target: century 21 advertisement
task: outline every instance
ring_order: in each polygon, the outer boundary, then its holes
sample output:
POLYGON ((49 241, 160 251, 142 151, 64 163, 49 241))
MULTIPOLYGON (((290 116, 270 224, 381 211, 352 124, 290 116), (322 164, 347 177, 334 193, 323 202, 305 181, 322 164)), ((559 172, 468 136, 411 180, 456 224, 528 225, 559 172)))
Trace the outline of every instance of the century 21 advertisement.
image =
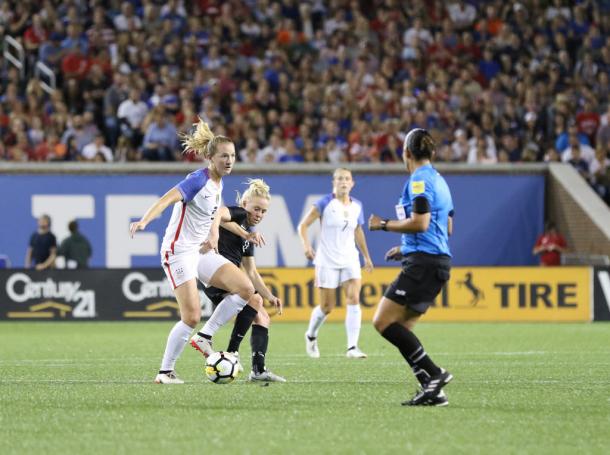
MULTIPOLYGON (((0 320, 177 320, 179 311, 171 289, 160 268, 154 269, 123 269, 57 270, 45 272, 26 270, 0 270, 0 320)), ((537 268, 533 267, 456 267, 451 270, 451 279, 424 317, 425 321, 589 321, 592 317, 592 269, 588 267, 537 268)), ((275 268, 259 270, 267 285, 284 303, 283 315, 275 314, 275 308, 266 306, 274 321, 308 321, 312 309, 318 304, 319 299, 312 268, 275 268)), ((399 272, 400 268, 377 268, 370 274, 363 272, 361 299, 364 321, 371 321, 377 305, 386 290, 399 272)), ((331 313, 328 320, 343 321, 345 312, 345 297, 337 291, 337 309, 331 313)), ((200 289, 203 317, 208 317, 213 309, 200 289)))

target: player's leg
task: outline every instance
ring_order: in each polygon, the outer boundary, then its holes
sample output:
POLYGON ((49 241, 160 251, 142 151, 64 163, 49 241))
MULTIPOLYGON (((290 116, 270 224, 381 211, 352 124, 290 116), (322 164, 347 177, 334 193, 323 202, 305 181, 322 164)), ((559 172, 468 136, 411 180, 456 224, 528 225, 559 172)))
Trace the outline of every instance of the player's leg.
POLYGON ((182 353, 191 334, 201 317, 201 310, 195 275, 195 266, 196 256, 171 256, 167 254, 163 260, 163 268, 170 283, 174 289, 174 293, 178 304, 181 318, 170 331, 159 372, 155 379, 155 383, 172 384, 180 384, 184 382, 175 375, 175 363, 182 353))
POLYGON ((319 358, 320 354, 317 344, 317 338, 320 327, 326 319, 328 314, 333 310, 336 304, 336 289, 340 284, 340 270, 321 267, 316 266, 315 275, 316 286, 319 290, 319 298, 320 304, 313 309, 311 315, 307 331, 305 335, 306 351, 309 356, 313 358, 319 358))
POLYGON ((268 370, 265 365, 266 356, 269 340, 269 334, 270 318, 264 307, 258 314, 252 326, 251 340, 252 360, 252 370, 248 379, 252 381, 279 382, 287 382, 284 378, 268 370))
POLYGON ((361 351, 358 346, 358 342, 360 333, 362 314, 360 304, 361 276, 359 264, 358 267, 341 269, 341 276, 342 286, 346 301, 346 314, 345 323, 347 338, 347 347, 346 356, 349 358, 367 358, 366 354, 361 351))
POLYGON ((200 255, 197 272, 200 280, 214 287, 227 290, 229 294, 222 300, 204 326, 191 340, 191 345, 201 352, 207 358, 213 351, 211 339, 217 330, 229 321, 248 304, 258 311, 262 304, 262 299, 257 295, 251 282, 244 272, 222 256, 214 252, 209 252, 204 255, 200 255))
POLYGON ((236 316, 232 332, 227 348, 227 352, 238 353, 242 341, 260 312, 252 306, 246 305, 236 316))

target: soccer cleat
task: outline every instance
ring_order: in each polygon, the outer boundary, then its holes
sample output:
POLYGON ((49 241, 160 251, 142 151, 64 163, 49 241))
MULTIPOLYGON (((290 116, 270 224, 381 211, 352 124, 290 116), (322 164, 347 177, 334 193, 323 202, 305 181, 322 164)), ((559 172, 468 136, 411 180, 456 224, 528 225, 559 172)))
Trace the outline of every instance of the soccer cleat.
POLYGON ((233 351, 235 352, 229 352, 236 358, 237 362, 237 367, 238 373, 242 373, 244 370, 240 360, 240 356, 238 351, 233 351))
MULTIPOLYGON (((437 395, 418 405, 421 406, 428 406, 441 407, 448 406, 449 402, 447 396, 442 389, 437 395)), ((404 406, 415 406, 415 404, 412 404, 413 399, 400 403, 404 406)), ((418 396, 423 391, 419 390, 414 398, 418 396)))
POLYGON ((195 334, 191 339, 190 343, 192 347, 202 353, 205 358, 206 358, 210 355, 215 352, 212 347, 212 341, 205 338, 197 334, 195 334))
POLYGON ((432 406, 441 407, 448 406, 449 404, 448 398, 444 391, 442 389, 437 396, 432 398, 428 401, 427 405, 432 406))
POLYGON ((176 375, 174 371, 170 371, 172 372, 164 373, 159 373, 155 378, 154 382, 157 384, 183 384, 184 382, 183 380, 179 379, 176 375))
POLYGON ((286 382, 286 379, 269 371, 265 369, 262 373, 256 373, 253 371, 250 372, 248 379, 248 381, 255 382, 253 381, 272 382, 286 382))
POLYGON ((306 332, 305 335, 306 351, 310 358, 319 358, 320 356, 317 343, 317 338, 315 338, 311 339, 306 332))
POLYGON ((353 346, 346 351, 346 357, 349 358, 358 358, 362 359, 363 358, 367 358, 367 355, 360 350, 357 346, 353 346))
POLYGON ((428 402, 437 397, 440 393, 442 388, 450 382, 453 378, 452 374, 442 368, 441 371, 438 375, 431 377, 427 383, 418 391, 412 399, 402 404, 412 406, 425 405, 429 405, 428 402))

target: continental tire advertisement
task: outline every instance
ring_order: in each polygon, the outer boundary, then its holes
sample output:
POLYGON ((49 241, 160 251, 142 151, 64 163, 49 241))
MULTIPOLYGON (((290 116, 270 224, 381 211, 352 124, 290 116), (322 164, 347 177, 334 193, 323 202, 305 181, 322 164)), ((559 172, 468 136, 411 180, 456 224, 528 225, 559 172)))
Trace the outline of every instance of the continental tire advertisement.
MULTIPOLYGON (((544 268, 532 267, 473 268, 457 267, 452 269, 450 281, 425 317, 425 321, 591 321, 591 269, 587 267, 544 268)), ((267 284, 275 294, 284 299, 284 315, 274 317, 275 320, 308 321, 312 306, 317 302, 312 269, 269 269, 260 271, 267 284)), ((371 275, 363 271, 361 298, 364 320, 372 320, 377 303, 401 269, 396 268, 377 268, 371 275)), ((340 321, 344 319, 344 297, 337 293, 340 310, 331 313, 329 320, 340 321)))
MULTIPOLYGON (((178 308, 171 289, 161 269, 80 270, 60 270, 45 272, 25 270, 0 270, 0 320, 174 320, 178 318, 178 308)), ((592 316, 592 269, 585 267, 536 268, 532 267, 478 268, 452 268, 451 280, 425 316, 425 321, 590 321, 592 316)), ((312 268, 276 268, 259 270, 267 285, 284 303, 284 314, 280 316, 268 307, 274 321, 307 321, 318 300, 312 268)), ((363 273, 361 300, 364 321, 372 320, 376 306, 386 289, 399 273, 399 268, 378 268, 371 274, 363 273)), ((330 314, 329 320, 340 321, 344 319, 344 296, 337 292, 337 310, 330 314)), ((209 316, 212 308, 201 291, 203 317, 209 316)), ((596 296, 604 296, 603 287, 598 282, 599 290, 596 296)))

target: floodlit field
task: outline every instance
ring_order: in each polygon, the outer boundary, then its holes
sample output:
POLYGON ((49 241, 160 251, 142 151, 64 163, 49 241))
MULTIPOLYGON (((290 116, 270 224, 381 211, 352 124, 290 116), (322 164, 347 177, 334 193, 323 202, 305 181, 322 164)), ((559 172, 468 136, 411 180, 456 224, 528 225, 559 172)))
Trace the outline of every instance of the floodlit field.
MULTIPOLYGON (((160 386, 152 383, 171 323, 0 323, 0 454, 163 453, 188 454, 240 453, 375 453, 607 453, 610 442, 610 325, 598 324, 421 324, 417 332, 434 360, 454 373, 455 379, 446 389, 451 403, 448 408, 407 408, 399 405, 415 391, 415 383, 396 350, 375 333, 370 323, 363 326, 361 348, 370 355, 365 361, 344 358, 345 331, 341 324, 325 324, 319 340, 322 357, 316 361, 305 356, 303 344, 304 324, 282 323, 272 327, 268 366, 290 382, 266 387, 245 382, 246 373, 235 384, 221 385, 210 384, 203 376, 202 359, 189 345, 176 369, 187 382, 184 386, 160 386)), ((216 338, 216 348, 224 347, 230 331, 224 329, 216 338)), ((241 356, 248 372, 249 342, 244 342, 241 356)))

